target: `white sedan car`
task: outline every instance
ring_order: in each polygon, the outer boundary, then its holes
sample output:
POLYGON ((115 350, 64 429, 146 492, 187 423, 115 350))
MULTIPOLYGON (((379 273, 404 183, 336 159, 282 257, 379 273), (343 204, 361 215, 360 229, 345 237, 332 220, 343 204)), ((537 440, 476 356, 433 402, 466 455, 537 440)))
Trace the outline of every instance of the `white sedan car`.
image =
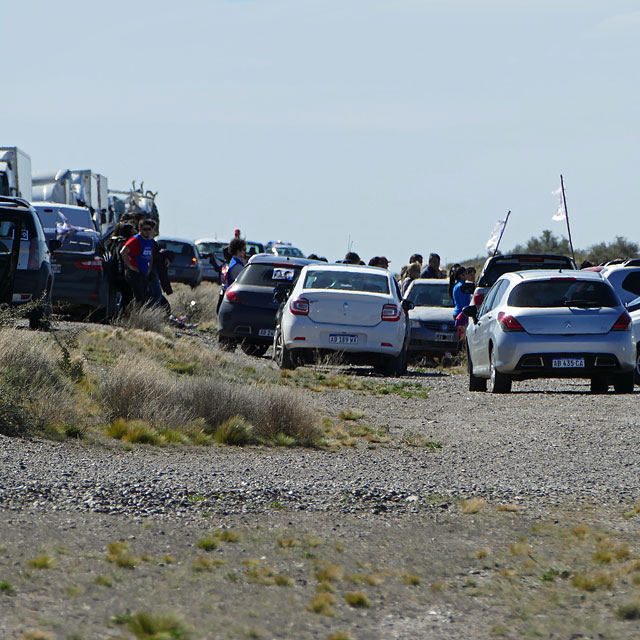
POLYGON ((611 383, 617 393, 632 393, 634 388, 634 372, 636 365, 636 347, 634 342, 630 316, 610 284, 597 273, 582 271, 531 271, 504 274, 492 287, 480 307, 470 306, 464 310, 471 320, 467 328, 469 387, 471 391, 485 391, 489 379, 494 393, 510 392, 512 381, 539 378, 589 378, 592 393, 605 393, 611 383))
POLYGON ((299 364, 314 362, 320 356, 338 353, 342 361, 381 367, 386 375, 402 375, 406 370, 409 330, 406 309, 412 305, 402 302, 398 286, 391 273, 381 268, 338 264, 314 265, 304 267, 295 286, 278 314, 274 339, 274 359, 281 368, 294 368, 299 364))

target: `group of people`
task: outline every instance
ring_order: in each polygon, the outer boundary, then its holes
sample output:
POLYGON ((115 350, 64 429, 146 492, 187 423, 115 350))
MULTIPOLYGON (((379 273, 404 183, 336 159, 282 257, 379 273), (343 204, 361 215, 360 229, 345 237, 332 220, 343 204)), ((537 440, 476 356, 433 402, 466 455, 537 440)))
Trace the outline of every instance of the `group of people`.
POLYGON ((163 307, 169 314, 170 310, 169 302, 163 294, 169 295, 173 292, 169 278, 168 269, 175 256, 171 251, 160 248, 155 238, 158 234, 157 224, 154 220, 142 216, 124 215, 117 225, 107 244, 107 250, 110 256, 111 278, 113 284, 121 296, 121 311, 126 311, 133 300, 140 306, 146 305, 163 307))

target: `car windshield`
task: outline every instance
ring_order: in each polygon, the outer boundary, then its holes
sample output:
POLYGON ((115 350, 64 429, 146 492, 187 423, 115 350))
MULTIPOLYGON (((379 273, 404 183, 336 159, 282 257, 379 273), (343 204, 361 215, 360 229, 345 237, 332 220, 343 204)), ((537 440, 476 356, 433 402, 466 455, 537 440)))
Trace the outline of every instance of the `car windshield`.
POLYGON ((221 253, 223 249, 228 243, 222 242, 201 242, 196 245, 200 254, 221 253))
POLYGON ((276 246, 275 249, 278 255, 294 257, 304 257, 303 253, 299 249, 295 247, 287 246, 276 246))
POLYGON ((449 296, 448 287, 448 283, 444 282, 441 284, 434 284, 430 285, 414 283, 407 295, 407 299, 414 303, 415 306, 442 307, 454 307, 453 302, 449 296))
POLYGON ((177 256, 194 257, 194 247, 190 244, 183 242, 163 239, 157 241, 157 242, 161 249, 165 249, 173 252, 177 256))
POLYGON ((565 269, 574 270, 573 264, 569 258, 560 257, 556 258, 546 258, 534 256, 527 258, 498 260, 489 266, 481 276, 477 286, 484 287, 491 287, 500 277, 506 273, 520 271, 544 269, 555 269, 553 270, 565 269))
POLYGON ((63 222, 63 218, 58 212, 51 209, 46 209, 44 210, 37 210, 37 213, 43 227, 44 228, 55 228, 58 222, 63 222))
POLYGON ((359 291, 373 293, 389 294, 389 283, 388 278, 385 274, 367 273, 344 270, 335 271, 327 270, 308 270, 306 276, 304 286, 305 289, 329 289, 359 291))
POLYGON ((236 280, 238 284, 270 287, 272 288, 278 285, 287 284, 293 284, 297 278, 303 266, 285 264, 285 265, 262 263, 253 263, 246 266, 241 272, 236 280))
POLYGON ((45 209, 38 209, 37 212, 43 227, 48 228, 54 228, 57 222, 63 222, 65 218, 69 225, 93 230, 94 227, 90 211, 86 209, 67 209, 61 210, 57 208, 47 208, 45 209))
POLYGON ((263 246, 260 244, 252 242, 246 242, 246 256, 250 256, 264 252, 263 246))
POLYGON ((586 281, 560 277, 548 280, 524 282, 515 287, 509 295, 508 304, 514 307, 551 308, 556 307, 583 307, 587 308, 614 307, 620 304, 613 290, 603 282, 586 281))

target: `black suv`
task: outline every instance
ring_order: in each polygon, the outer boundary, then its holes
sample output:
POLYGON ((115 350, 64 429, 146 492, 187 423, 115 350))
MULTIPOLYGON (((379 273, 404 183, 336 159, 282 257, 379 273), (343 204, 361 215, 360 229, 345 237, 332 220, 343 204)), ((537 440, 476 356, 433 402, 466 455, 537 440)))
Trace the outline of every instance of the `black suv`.
POLYGON ((238 343, 244 352, 250 355, 263 356, 273 342, 276 314, 280 306, 283 294, 292 289, 302 268, 316 261, 305 259, 264 254, 260 254, 252 257, 234 282, 227 290, 218 313, 218 338, 220 346, 227 350, 233 350, 238 343))
POLYGON ((472 304, 479 307, 488 291, 502 274, 518 271, 546 269, 560 270, 559 269, 574 270, 578 269, 573 259, 563 255, 545 254, 509 254, 505 255, 495 255, 486 260, 473 295, 472 304))
MULTIPOLYGON (((0 197, 0 302, 16 306, 29 304, 29 322, 31 328, 39 328, 44 317, 50 310, 53 276, 50 260, 50 247, 47 243, 43 229, 35 209, 26 201, 20 198, 0 197)), ((52 240, 51 250, 55 250, 59 244, 57 240, 52 240)))

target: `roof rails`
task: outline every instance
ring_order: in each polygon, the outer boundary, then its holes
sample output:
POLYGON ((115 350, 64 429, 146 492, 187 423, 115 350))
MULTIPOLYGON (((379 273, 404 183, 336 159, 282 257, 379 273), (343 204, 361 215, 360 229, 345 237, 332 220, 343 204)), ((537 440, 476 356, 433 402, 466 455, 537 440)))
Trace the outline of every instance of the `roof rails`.
POLYGON ((19 207, 26 208, 30 208, 30 203, 26 200, 22 198, 13 197, 5 196, 0 196, 0 205, 6 207, 13 207, 17 208, 19 207))

